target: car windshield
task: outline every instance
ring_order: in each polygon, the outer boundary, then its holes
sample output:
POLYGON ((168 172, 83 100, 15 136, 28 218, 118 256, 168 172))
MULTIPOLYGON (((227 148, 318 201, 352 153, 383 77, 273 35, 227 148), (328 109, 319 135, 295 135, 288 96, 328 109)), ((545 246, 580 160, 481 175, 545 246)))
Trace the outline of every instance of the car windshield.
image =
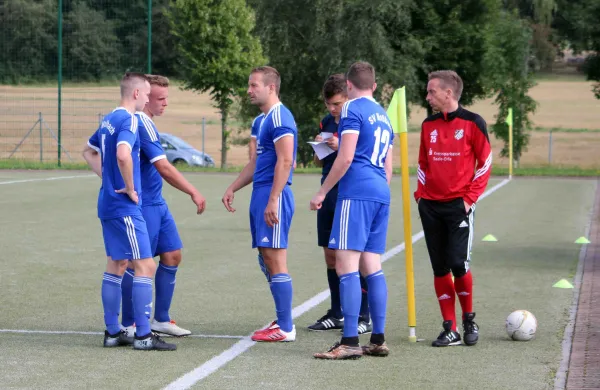
POLYGON ((186 143, 186 142, 179 138, 173 137, 168 137, 170 138, 165 138, 164 140, 170 143, 174 146, 179 148, 190 149, 194 149, 194 147, 186 143))

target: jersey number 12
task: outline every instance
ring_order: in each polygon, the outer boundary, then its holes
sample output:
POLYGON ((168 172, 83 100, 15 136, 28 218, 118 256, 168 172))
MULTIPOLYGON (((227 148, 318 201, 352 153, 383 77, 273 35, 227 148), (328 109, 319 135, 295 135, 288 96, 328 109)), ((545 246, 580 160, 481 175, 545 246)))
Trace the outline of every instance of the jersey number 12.
POLYGON ((373 148, 373 152, 371 158, 371 163, 376 166, 383 167, 384 164, 383 160, 389 148, 390 140, 390 132, 386 129, 382 130, 379 126, 374 133, 375 140, 373 148), (381 144, 384 144, 383 149, 381 149, 381 144))

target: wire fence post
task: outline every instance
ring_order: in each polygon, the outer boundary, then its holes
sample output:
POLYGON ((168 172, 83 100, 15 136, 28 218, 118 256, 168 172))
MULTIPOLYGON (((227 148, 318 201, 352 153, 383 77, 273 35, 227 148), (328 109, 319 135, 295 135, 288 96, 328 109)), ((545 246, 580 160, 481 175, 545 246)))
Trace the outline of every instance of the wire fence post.
POLYGON ((57 138, 58 146, 57 150, 58 156, 58 166, 61 167, 61 160, 62 138, 62 65, 63 45, 62 41, 63 35, 63 0, 58 0, 58 54, 58 91, 57 104, 58 108, 57 117, 57 130, 58 134, 57 138))
POLYGON ((148 31, 147 34, 148 38, 147 43, 147 73, 151 75, 152 68, 151 64, 152 54, 151 48, 152 38, 152 0, 148 0, 148 12, 147 19, 148 17, 147 27, 148 31))
POLYGON ((202 151, 203 157, 204 159, 205 151, 205 117, 203 117, 202 120, 202 151))
POLYGON ((43 130, 42 123, 43 119, 42 114, 43 113, 39 112, 39 121, 38 119, 39 124, 39 128, 40 144, 40 163, 43 162, 43 130))
POLYGON ((550 165, 552 162, 552 157, 553 139, 552 130, 550 130, 549 133, 549 137, 548 156, 548 164, 550 165))

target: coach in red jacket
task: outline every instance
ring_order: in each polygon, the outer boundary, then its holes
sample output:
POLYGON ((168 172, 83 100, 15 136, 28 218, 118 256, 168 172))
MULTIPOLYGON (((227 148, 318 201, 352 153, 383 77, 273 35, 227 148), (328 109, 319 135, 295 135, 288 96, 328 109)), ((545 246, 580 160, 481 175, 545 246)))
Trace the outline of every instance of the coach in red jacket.
POLYGON ((476 203, 487 185, 491 170, 492 154, 485 122, 482 117, 461 107, 459 102, 463 87, 462 79, 453 71, 437 71, 429 74, 426 99, 436 113, 425 120, 422 125, 418 167, 418 187, 415 194, 434 275, 434 284, 443 319, 443 330, 432 345, 438 347, 460 345, 462 341, 457 329, 455 310, 455 295, 458 295, 462 310, 463 337, 465 345, 475 345, 478 340, 478 327, 474 320, 475 316, 472 305, 472 275, 469 267, 473 233, 473 220, 476 203))

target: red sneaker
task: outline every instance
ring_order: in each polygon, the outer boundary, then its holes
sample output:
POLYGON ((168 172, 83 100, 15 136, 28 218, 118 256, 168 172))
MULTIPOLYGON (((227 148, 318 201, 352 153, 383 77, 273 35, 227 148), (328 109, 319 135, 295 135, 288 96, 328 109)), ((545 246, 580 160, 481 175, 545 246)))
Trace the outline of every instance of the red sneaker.
POLYGON ((286 332, 280 329, 279 325, 275 324, 265 330, 255 332, 251 338, 253 341, 270 342, 288 342, 295 341, 296 335, 296 330, 294 326, 291 332, 286 332))
POLYGON ((270 324, 263 328, 257 330, 253 333, 256 334, 261 333, 273 328, 276 327, 278 328, 277 321, 278 320, 275 320, 270 323, 270 324))

